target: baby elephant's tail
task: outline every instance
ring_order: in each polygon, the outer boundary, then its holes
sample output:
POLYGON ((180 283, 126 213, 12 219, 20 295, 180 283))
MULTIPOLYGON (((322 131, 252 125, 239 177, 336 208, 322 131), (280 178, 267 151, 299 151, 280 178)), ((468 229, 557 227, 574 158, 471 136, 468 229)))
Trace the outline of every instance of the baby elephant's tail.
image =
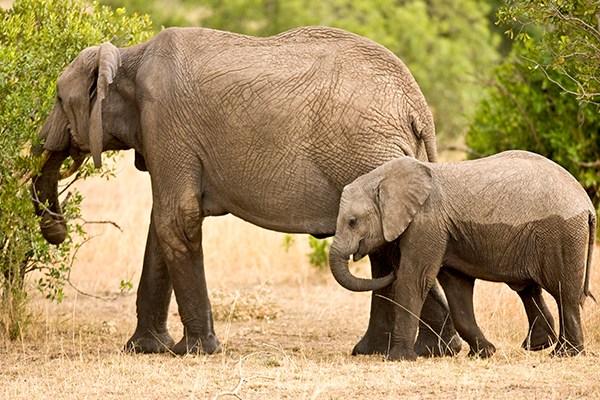
POLYGON ((590 212, 588 219, 589 238, 588 242, 587 257, 585 269, 583 292, 580 299, 580 305, 583 306, 586 298, 590 297, 596 302, 595 298, 589 290, 590 272, 596 232, 596 219, 595 212, 590 212))

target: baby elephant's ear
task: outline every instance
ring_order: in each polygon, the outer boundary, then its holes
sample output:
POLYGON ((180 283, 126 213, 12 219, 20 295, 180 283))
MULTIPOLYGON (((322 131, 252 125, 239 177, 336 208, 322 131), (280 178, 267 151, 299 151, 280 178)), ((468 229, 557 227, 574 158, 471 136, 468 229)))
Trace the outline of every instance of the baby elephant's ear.
POLYGON ((404 157, 393 162, 392 168, 386 171, 384 177, 381 181, 378 188, 378 204, 385 241, 391 242, 401 235, 406 229, 429 196, 432 188, 432 180, 431 169, 424 163, 409 157, 404 157))

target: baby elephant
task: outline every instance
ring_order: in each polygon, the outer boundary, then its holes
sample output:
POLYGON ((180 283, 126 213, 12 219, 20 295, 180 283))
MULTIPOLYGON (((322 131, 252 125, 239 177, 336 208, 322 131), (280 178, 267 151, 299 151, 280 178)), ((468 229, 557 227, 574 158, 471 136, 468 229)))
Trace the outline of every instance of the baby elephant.
POLYGON ((523 151, 508 151, 486 158, 456 163, 426 163, 407 157, 393 160, 360 177, 344 188, 341 199, 336 231, 330 254, 330 264, 335 279, 345 288, 356 291, 380 289, 392 283, 396 308, 389 358, 415 360, 414 344, 420 312, 426 295, 437 277, 445 292, 453 321, 459 334, 470 345, 471 353, 485 357, 492 355, 495 349, 477 326, 473 311, 473 279, 504 282, 516 291, 546 289, 557 301, 560 320, 560 332, 553 355, 570 356, 583 352, 580 306, 589 293, 589 272, 595 235, 595 210, 587 194, 576 180, 562 167, 539 155, 523 151), (394 241, 400 246, 401 260, 396 273, 378 279, 363 279, 352 276, 348 269, 348 256, 359 259, 384 243, 394 241))

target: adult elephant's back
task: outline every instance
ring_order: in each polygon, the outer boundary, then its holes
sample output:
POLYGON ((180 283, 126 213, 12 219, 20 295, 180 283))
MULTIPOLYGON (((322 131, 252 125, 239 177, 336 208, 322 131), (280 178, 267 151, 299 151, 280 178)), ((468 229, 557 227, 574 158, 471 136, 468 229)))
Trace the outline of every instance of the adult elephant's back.
POLYGON ((435 140, 433 119, 418 85, 402 61, 385 48, 365 38, 334 28, 309 27, 292 30, 270 38, 258 38, 207 29, 169 29, 160 34, 147 52, 159 58, 166 48, 173 52, 172 69, 181 72, 163 83, 174 95, 162 97, 172 116, 185 118, 199 144, 195 147, 205 169, 203 178, 210 198, 214 198, 220 212, 230 212, 261 226, 282 231, 330 234, 334 232, 339 196, 344 185, 388 160, 402 154, 435 161, 435 140))

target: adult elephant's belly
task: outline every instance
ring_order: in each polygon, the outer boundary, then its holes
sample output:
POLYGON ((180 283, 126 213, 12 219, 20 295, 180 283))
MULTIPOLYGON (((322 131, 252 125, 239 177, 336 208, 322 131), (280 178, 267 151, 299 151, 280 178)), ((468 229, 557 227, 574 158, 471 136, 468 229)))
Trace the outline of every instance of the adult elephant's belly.
MULTIPOLYGON (((203 206, 206 215, 216 215, 228 212, 256 225, 269 229, 292 233, 308 233, 316 235, 334 235, 341 192, 344 186, 361 174, 367 172, 385 161, 379 157, 374 157, 370 160, 357 160, 348 166, 349 160, 335 161, 335 157, 328 163, 317 164, 315 160, 292 151, 280 149, 280 154, 272 154, 278 150, 271 149, 263 152, 256 151, 245 154, 229 154, 228 161, 222 156, 218 162, 205 164, 205 174, 203 178, 203 206)), ((391 152, 386 158, 394 158, 391 152)))

